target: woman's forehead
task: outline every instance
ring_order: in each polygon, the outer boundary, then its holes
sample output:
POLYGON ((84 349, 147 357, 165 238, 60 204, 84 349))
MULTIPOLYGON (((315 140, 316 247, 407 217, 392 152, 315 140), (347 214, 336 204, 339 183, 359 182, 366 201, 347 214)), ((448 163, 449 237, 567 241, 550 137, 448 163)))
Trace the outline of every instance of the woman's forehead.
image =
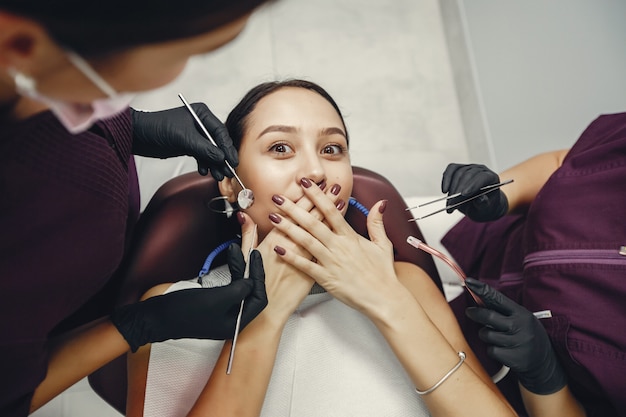
POLYGON ((315 123, 322 124, 326 127, 335 126, 342 127, 341 119, 332 105, 323 97, 317 93, 307 89, 295 87, 284 87, 267 95, 259 101, 250 115, 248 128, 264 129, 260 125, 269 125, 273 124, 282 125, 304 124, 307 123, 311 124, 315 123))

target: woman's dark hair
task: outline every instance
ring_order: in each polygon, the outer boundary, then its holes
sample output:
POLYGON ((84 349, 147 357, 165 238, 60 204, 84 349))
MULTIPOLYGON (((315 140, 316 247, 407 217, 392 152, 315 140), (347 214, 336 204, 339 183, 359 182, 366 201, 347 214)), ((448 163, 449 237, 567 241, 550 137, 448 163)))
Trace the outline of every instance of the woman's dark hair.
POLYGON ((240 18, 251 12, 267 0, 106 0, 102 1, 70 0, 0 0, 0 9, 35 20, 42 25, 56 42, 83 55, 92 57, 122 50, 138 45, 156 43, 189 37, 208 32, 240 18))
POLYGON ((298 79, 291 79, 283 81, 266 82, 253 87, 230 112, 225 123, 227 129, 236 149, 240 149, 242 139, 247 126, 248 117, 261 99, 278 90, 289 87, 306 89, 314 92, 320 95, 330 103, 336 111, 340 118, 348 141, 348 133, 343 116, 337 104, 327 91, 320 86, 312 82, 298 79))

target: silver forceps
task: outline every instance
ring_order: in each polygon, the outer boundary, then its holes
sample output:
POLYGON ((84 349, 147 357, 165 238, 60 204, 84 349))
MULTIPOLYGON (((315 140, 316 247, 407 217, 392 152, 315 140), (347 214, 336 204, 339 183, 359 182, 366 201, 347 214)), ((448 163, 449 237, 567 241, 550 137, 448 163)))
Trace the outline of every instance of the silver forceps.
MULTIPOLYGON (((457 203, 451 205, 447 205, 443 208, 437 210, 423 216, 411 219, 408 221, 415 221, 423 219, 431 216, 438 213, 445 211, 449 209, 455 208, 468 202, 491 192, 498 189, 503 186, 511 183, 515 180, 511 179, 495 184, 493 184, 480 188, 481 193, 477 194, 457 203)), ((442 197, 416 206, 405 209, 406 211, 411 210, 416 208, 420 208, 430 204, 444 200, 449 200, 461 196, 461 193, 456 193, 451 195, 442 197)))
MULTIPOLYGON (((227 367, 226 374, 231 374, 232 365, 234 358, 235 349, 240 329, 241 321, 244 307, 245 299, 241 301, 241 302, 236 322, 233 340, 231 345, 227 367)), ((252 238, 252 242, 249 250, 247 254, 246 265, 244 270, 244 274, 243 279, 249 279, 249 274, 250 256, 254 247, 253 243, 257 236, 257 226, 255 225, 253 232, 252 238)))
MULTIPOLYGON (((241 209, 248 209, 254 202, 254 195, 251 189, 246 188, 241 180, 236 173, 234 169, 226 159, 225 164, 231 172, 241 187, 242 189, 238 195, 238 203, 241 209)), ((218 146, 194 110, 180 92, 178 95, 181 100, 203 132, 210 142, 216 147, 218 146)))

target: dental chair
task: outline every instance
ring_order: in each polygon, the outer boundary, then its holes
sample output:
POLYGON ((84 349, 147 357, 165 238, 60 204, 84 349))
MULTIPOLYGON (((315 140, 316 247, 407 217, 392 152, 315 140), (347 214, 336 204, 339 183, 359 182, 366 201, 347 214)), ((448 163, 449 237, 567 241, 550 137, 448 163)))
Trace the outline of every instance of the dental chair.
MULTIPOLYGON (((224 214, 218 214, 209 209, 209 200, 219 195, 217 183, 211 176, 203 177, 196 173, 188 173, 172 179, 166 183, 156 192, 143 213, 135 229, 130 251, 122 267, 123 281, 115 305, 122 305, 135 302, 151 287, 158 284, 197 277, 207 255, 220 244, 232 238, 240 229, 235 215, 228 220, 224 214)), ((377 201, 387 198, 388 204, 384 215, 385 229, 394 246, 395 260, 415 263, 426 271, 443 293, 443 287, 433 259, 429 254, 415 249, 406 243, 407 236, 412 235, 422 240, 423 236, 415 222, 408 222, 412 217, 399 193, 387 179, 367 169, 353 166, 354 178, 353 197, 368 209, 377 201)), ((89 382, 93 390, 120 413, 125 414, 127 384, 126 371, 126 355, 111 362, 89 376, 89 382)), ((350 204, 346 219, 358 233, 367 237, 366 218, 362 212, 350 204)), ((217 258, 214 265, 222 264, 226 260, 217 258)))

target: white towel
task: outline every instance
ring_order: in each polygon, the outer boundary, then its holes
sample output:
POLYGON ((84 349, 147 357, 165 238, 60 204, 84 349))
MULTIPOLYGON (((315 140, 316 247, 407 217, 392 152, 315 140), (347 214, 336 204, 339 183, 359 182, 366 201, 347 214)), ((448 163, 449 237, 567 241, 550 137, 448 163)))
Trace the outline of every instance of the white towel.
MULTIPOLYGON (((429 416, 428 411, 409 378, 384 339, 372 323, 364 316, 326 294, 309 295, 295 313, 289 318, 282 335, 273 372, 261 414, 264 417, 377 416, 429 416)), ((184 416, 190 409, 206 383, 221 350, 223 342, 204 340, 181 339, 152 345, 145 399, 145 416, 154 417, 184 416)), ((168 291, 200 287, 197 283, 185 281, 172 285, 168 291)))

